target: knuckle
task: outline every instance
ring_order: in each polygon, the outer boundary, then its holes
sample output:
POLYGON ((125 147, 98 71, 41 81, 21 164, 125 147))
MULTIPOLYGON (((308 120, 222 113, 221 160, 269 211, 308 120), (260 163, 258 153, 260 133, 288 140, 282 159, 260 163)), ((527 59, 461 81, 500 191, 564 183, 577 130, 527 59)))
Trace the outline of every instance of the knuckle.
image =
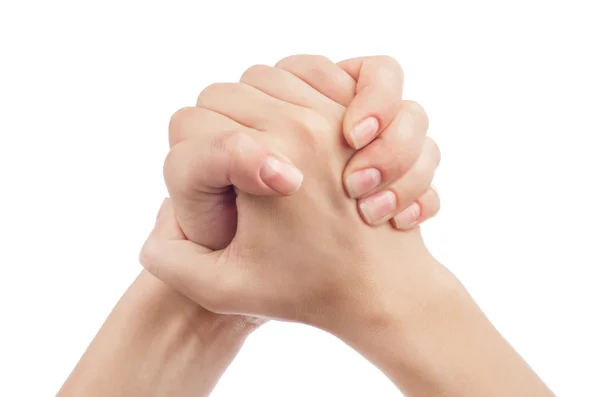
POLYGON ((188 121, 192 116, 196 108, 190 107, 185 107, 178 110, 171 116, 168 129, 170 146, 172 146, 181 141, 185 133, 183 132, 188 121))
POLYGON ((378 62, 381 66, 389 70, 394 72, 394 74, 398 75, 403 78, 404 72, 400 64, 394 57, 387 55, 381 55, 379 56, 374 56, 373 60, 378 62))
POLYGON ((276 67, 281 67, 294 65, 298 65, 307 66, 312 64, 317 65, 321 64, 324 62, 331 62, 327 57, 321 55, 303 54, 296 54, 298 55, 293 55, 282 58, 278 63, 277 61, 276 67))
POLYGON ((398 144, 389 142, 384 139, 378 139, 373 144, 373 149, 369 153, 370 160, 375 164, 377 164, 385 179, 395 178, 400 176, 407 172, 412 167, 415 160, 418 156, 418 153, 414 154, 406 148, 411 147, 402 143, 398 144))
POLYGON ((211 150, 217 152, 223 152, 235 150, 241 143, 245 142, 246 139, 248 139, 246 133, 241 131, 227 131, 220 134, 211 142, 211 150))
POLYGON ((294 55, 281 59, 276 65, 276 67, 286 70, 306 80, 315 81, 325 81, 331 77, 326 72, 327 70, 325 65, 333 63, 329 59, 321 55, 294 55))
POLYGON ((182 155, 183 142, 176 145, 168 152, 163 165, 163 174, 165 182, 169 191, 184 191, 188 190, 189 186, 193 184, 194 178, 194 165, 190 163, 186 157, 182 155))
POLYGON ((281 59, 275 64, 275 67, 284 69, 288 69, 289 67, 298 63, 301 56, 302 55, 291 55, 293 56, 288 56, 281 59))
POLYGON ((235 92, 236 89, 239 84, 237 83, 224 83, 213 83, 208 86, 199 94, 196 102, 197 106, 201 107, 211 102, 211 100, 217 96, 229 95, 235 92))
POLYGON ((141 249, 138 256, 139 263, 151 274, 159 278, 160 260, 159 248, 156 242, 150 239, 148 239, 144 244, 141 249))
POLYGON ((271 67, 262 64, 258 64, 252 66, 245 70, 240 78, 240 82, 249 82, 258 80, 262 80, 267 77, 270 73, 271 67))
POLYGON ((246 157, 245 154, 257 151, 257 143, 251 138, 247 132, 241 131, 232 131, 224 133, 214 140, 213 145, 213 151, 219 153, 227 153, 229 160, 229 170, 237 169, 239 167, 243 167, 243 162, 246 157))
POLYGON ((416 121, 418 125, 423 125, 425 132, 429 126, 429 118, 423 106, 416 101, 406 100, 403 105, 406 112, 409 113, 412 118, 416 121))
POLYGON ((332 135, 330 123, 324 117, 317 113, 307 109, 301 109, 295 112, 292 121, 294 128, 300 136, 304 143, 313 149, 320 147, 319 143, 323 141, 323 136, 332 135))

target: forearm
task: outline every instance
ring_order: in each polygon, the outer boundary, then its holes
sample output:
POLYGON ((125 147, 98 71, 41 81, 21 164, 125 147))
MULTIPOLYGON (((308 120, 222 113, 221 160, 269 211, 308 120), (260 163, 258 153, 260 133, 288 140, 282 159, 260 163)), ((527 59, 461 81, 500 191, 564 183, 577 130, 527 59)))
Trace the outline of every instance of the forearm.
POLYGON ((188 300, 144 271, 134 282, 118 303, 68 379, 58 394, 59 397, 82 396, 94 397, 139 396, 207 396, 235 356, 249 332, 253 329, 253 325, 243 322, 239 317, 214 315, 188 300))
POLYGON ((386 373, 407 396, 414 397, 436 396, 455 397, 490 397, 494 396, 531 397, 554 396, 551 392, 512 347, 508 344, 482 312, 459 281, 439 264, 425 263, 421 266, 433 266, 429 285, 421 284, 419 288, 411 292, 411 302, 398 302, 396 310, 388 310, 375 321, 371 318, 359 332, 351 332, 345 339, 366 357, 386 373))

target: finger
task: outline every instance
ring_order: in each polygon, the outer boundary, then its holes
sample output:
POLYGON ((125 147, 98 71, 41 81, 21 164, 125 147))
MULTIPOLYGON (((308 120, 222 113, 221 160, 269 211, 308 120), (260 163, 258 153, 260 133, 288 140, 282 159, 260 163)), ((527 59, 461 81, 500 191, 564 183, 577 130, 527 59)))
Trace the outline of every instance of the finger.
MULTIPOLYGON (((187 238, 194 242, 212 249, 220 249, 226 246, 234 236, 237 219, 237 212, 234 199, 235 195, 230 187, 222 185, 223 178, 219 179, 219 175, 224 170, 218 170, 214 180, 208 179, 202 173, 203 169, 194 170, 200 174, 200 180, 192 180, 187 187, 177 185, 187 183, 180 179, 173 180, 169 173, 165 173, 166 184, 171 187, 180 222, 187 238), (218 181, 219 185, 215 186, 218 181)), ((197 154, 211 152, 210 148, 219 137, 238 132, 246 132, 250 134, 258 132, 216 112, 207 109, 195 107, 187 107, 175 112, 171 118, 169 125, 169 139, 171 147, 190 139, 197 139, 203 142, 203 150, 197 154)), ((178 170, 171 171, 179 178, 178 170)), ((194 179, 193 172, 191 169, 189 177, 194 179)))
POLYGON ((295 109, 295 105, 290 104, 273 97, 255 88, 243 83, 217 83, 209 86, 201 92, 197 100, 197 107, 208 109, 232 119, 241 124, 248 127, 259 130, 264 131, 281 125, 280 120, 285 119, 288 114, 295 109))
POLYGON ((198 193, 219 193, 230 186, 234 186, 248 193, 256 195, 267 195, 292 194, 299 188, 302 181, 302 173, 286 158, 262 143, 259 135, 243 131, 238 132, 205 134, 205 136, 183 141, 173 147, 167 156, 164 168, 165 177, 171 188, 183 189, 187 195, 193 196, 198 193))
POLYGON ((392 226, 399 230, 408 230, 435 216, 439 212, 440 206, 440 200, 436 189, 432 185, 418 200, 414 202, 405 209, 391 219, 392 226))
POLYGON ((348 106, 343 125, 344 135, 349 145, 357 149, 362 148, 375 138, 377 134, 384 130, 400 110, 404 78, 402 69, 396 60, 388 56, 374 56, 372 57, 356 58, 343 61, 337 64, 357 81, 356 88, 356 95, 348 106))
MULTIPOLYGON (((227 267, 217 265, 218 251, 214 252, 204 247, 195 244, 188 240, 172 239, 154 233, 149 236, 141 250, 139 257, 140 262, 146 271, 208 310, 218 313, 223 309, 221 302, 223 298, 222 282, 228 280, 224 273, 227 271, 227 267)), ((170 217, 174 219, 173 209, 169 207, 170 217)))
POLYGON ((358 151, 349 162, 344 172, 344 182, 348 193, 351 198, 359 198, 376 191, 378 187, 384 186, 402 176, 412 167, 419 156, 425 140, 428 126, 427 115, 421 106, 415 102, 404 100, 402 108, 387 128, 383 131, 381 135, 367 146, 358 151))
POLYGON ((419 158, 412 168, 401 178, 391 183, 383 189, 358 201, 359 210, 365 222, 370 225, 376 225, 387 221, 405 209, 425 193, 431 184, 437 167, 440 160, 439 150, 434 141, 428 138, 424 144, 423 149, 419 158))
POLYGON ((235 204, 235 195, 232 186, 254 195, 285 195, 292 194, 301 186, 303 174, 283 156, 260 141, 258 133, 253 134, 243 131, 230 133, 211 132, 197 138, 184 140, 173 147, 167 156, 164 166, 164 176, 169 193, 176 204, 178 220, 188 239, 200 242, 211 248, 222 248, 226 236, 233 236, 237 222, 237 212, 235 204))
POLYGON ((339 115, 336 120, 342 119, 345 108, 321 93, 311 86, 293 74, 283 69, 262 65, 255 65, 245 71, 241 77, 240 82, 253 87, 273 97, 292 104, 312 109, 324 115, 339 115))
POLYGON ((356 83, 354 79, 345 71, 326 57, 317 55, 296 55, 284 58, 277 63, 275 67, 285 70, 299 78, 325 96, 344 107, 348 106, 354 97, 355 93, 356 83))
POLYGON ((171 148, 183 140, 206 136, 206 134, 224 133, 230 133, 236 131, 243 131, 251 133, 256 130, 245 126, 228 117, 208 109, 196 107, 186 107, 179 110, 172 115, 169 125, 169 143, 171 148))

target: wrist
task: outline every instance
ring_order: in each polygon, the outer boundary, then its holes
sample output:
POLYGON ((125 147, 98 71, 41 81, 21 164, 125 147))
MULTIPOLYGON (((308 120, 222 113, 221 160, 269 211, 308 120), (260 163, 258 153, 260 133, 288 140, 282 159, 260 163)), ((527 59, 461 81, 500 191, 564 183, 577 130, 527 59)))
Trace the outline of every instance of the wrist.
POLYGON ((465 290, 451 272, 437 261, 426 248, 419 234, 415 233, 406 236, 400 256, 388 256, 390 252, 385 252, 377 258, 371 259, 369 264, 362 273, 361 280, 351 287, 345 287, 345 293, 334 311, 336 315, 331 317, 336 321, 325 324, 323 328, 343 339, 351 338, 355 333, 368 332, 383 329, 391 325, 397 326, 400 324, 404 327, 414 322, 413 318, 426 307, 431 309, 439 303, 448 302, 449 298, 454 298, 465 290))
POLYGON ((215 314, 207 310, 184 296, 146 271, 142 271, 128 291, 123 299, 127 301, 127 308, 134 313, 144 313, 147 322, 160 326, 170 326, 180 333, 188 334, 192 337, 198 337, 203 340, 212 339, 221 335, 242 340, 258 327, 262 322, 240 316, 215 314))
POLYGON ((207 311, 187 299, 146 272, 142 272, 119 301, 58 395, 62 396, 143 395, 189 395, 191 390, 197 395, 208 395, 249 334, 257 326, 234 316, 221 316, 207 311), (102 371, 89 370, 103 367, 102 371))
POLYGON ((411 368, 416 369, 427 365, 428 360, 436 360, 426 354, 430 340, 439 337, 441 333, 449 331, 445 326, 457 320, 482 315, 466 290, 451 272, 438 262, 427 252, 423 251, 415 255, 407 255, 412 259, 396 266, 396 270, 409 267, 410 271, 397 271, 397 276, 387 277, 368 296, 363 294, 362 305, 355 301, 355 309, 349 320, 339 324, 330 331, 347 343, 396 381, 398 367, 405 369, 401 373, 410 373, 410 376, 423 375, 413 373, 411 368))
POLYGON ((337 335, 381 370, 408 396, 482 396, 551 396, 552 393, 502 337, 483 313, 461 283, 445 268, 431 257, 418 263, 418 270, 409 281, 405 279, 400 288, 382 289, 373 300, 371 313, 358 317, 354 325, 341 329, 337 335))
POLYGON ((155 389, 158 395, 171 395, 176 394, 187 395, 191 390, 196 395, 208 395, 238 352, 249 334, 256 329, 259 325, 240 316, 222 315, 210 312, 188 299, 144 270, 136 282, 140 282, 140 298, 135 311, 148 313, 151 320, 147 325, 156 332, 152 337, 164 340, 164 345, 158 350, 157 371, 155 389))

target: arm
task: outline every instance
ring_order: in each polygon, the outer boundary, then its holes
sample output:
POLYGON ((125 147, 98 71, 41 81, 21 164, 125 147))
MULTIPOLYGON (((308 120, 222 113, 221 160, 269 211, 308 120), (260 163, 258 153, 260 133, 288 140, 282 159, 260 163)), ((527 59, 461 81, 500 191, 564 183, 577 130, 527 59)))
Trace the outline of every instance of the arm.
MULTIPOLYGON (((328 257, 336 263, 330 264, 315 259, 317 267, 343 268, 346 272, 354 268, 369 269, 368 283, 352 276, 337 287, 331 281, 327 282, 327 293, 321 292, 313 296, 336 302, 331 310, 322 302, 312 303, 317 313, 311 316, 294 317, 300 310, 293 310, 291 315, 285 313, 289 308, 282 291, 274 304, 260 295, 266 289, 260 288, 249 293, 262 299, 261 306, 237 306, 251 301, 239 287, 247 285, 222 285, 219 298, 205 296, 210 280, 203 280, 205 269, 228 265, 226 256, 221 256, 218 264, 209 262, 211 254, 203 255, 201 248, 185 241, 162 241, 154 237, 146 243, 143 264, 152 271, 160 270, 162 275, 196 301, 214 305, 216 310, 232 310, 255 314, 259 309, 269 313, 269 317, 285 318, 308 323, 334 334, 356 350, 380 369, 409 397, 505 397, 552 397, 552 393, 491 324, 459 281, 430 255, 424 246, 417 231, 406 232, 401 241, 402 255, 397 255, 390 249, 373 254, 369 263, 352 255, 346 256, 338 249, 332 250, 337 254, 328 257), (343 264, 336 261, 343 255, 346 259, 343 264)), ((305 278, 295 275, 292 282, 287 284, 283 275, 275 275, 272 267, 260 279, 269 281, 271 286, 285 283, 287 291, 292 291, 294 283, 303 282, 305 278)), ((287 252, 295 253, 293 245, 284 246, 287 267, 294 265, 287 252)), ((301 295, 311 287, 304 286, 299 289, 301 295)), ((306 255, 310 251, 306 248, 296 252, 306 255)), ((273 237, 268 235, 263 242, 267 244, 273 237)), ((319 270, 309 268, 311 273, 316 275, 319 270)), ((329 241, 322 245, 323 249, 333 243, 329 241)), ((172 211, 165 215, 175 219, 172 211)), ((291 268, 283 273, 295 273, 291 268)), ((319 283, 317 277, 309 283, 319 283)), ((275 251, 274 246, 270 246, 269 252, 275 251)), ((250 283, 259 283, 258 278, 250 283)), ((340 274, 335 277, 344 280, 340 274)))
MULTIPOLYGON (((146 273, 142 273, 123 297, 60 392, 60 396, 96 393, 100 395, 147 395, 151 389, 163 395, 169 387, 181 385, 181 393, 192 390, 203 395, 210 391, 249 332, 255 328, 258 320, 247 317, 214 315, 189 301, 146 273)), ((230 186, 233 181, 243 190, 260 195, 291 194, 298 187, 295 173, 288 177, 282 172, 265 175, 260 171, 265 157, 270 152, 267 147, 253 146, 239 134, 232 136, 231 131, 247 132, 243 125, 216 113, 196 108, 186 108, 174 114, 169 127, 171 145, 175 154, 177 175, 184 177, 181 184, 167 178, 172 196, 186 198, 179 201, 184 214, 181 218, 188 239, 213 249, 225 247, 231 240, 235 231, 237 213, 230 186), (178 171, 191 165, 191 172, 187 174, 178 171), (211 146, 207 141, 221 142, 211 146)), ((367 81, 377 74, 377 67, 389 61, 386 57, 369 58, 370 67, 356 67, 363 59, 348 60, 341 69, 321 56, 295 56, 284 59, 279 65, 344 107, 350 104, 355 96, 355 80, 367 81)), ((351 105, 353 117, 361 117, 361 111, 379 114, 382 128, 389 122, 390 113, 400 107, 400 97, 384 98, 376 92, 362 93, 358 92, 358 104, 351 105)), ((408 128, 395 131, 398 137, 406 136, 410 139, 394 139, 379 147, 379 152, 363 155, 359 152, 347 173, 368 167, 372 158, 382 158, 381 154, 393 155, 395 144, 416 148, 424 131, 408 128)), ((421 194, 419 201, 422 211, 405 223, 409 228, 434 215, 439 207, 437 196, 429 189, 424 195, 422 191, 399 191, 400 202, 396 214, 421 194)), ((375 164, 387 179, 398 176, 412 166, 414 158, 396 156, 393 162, 375 164)), ((169 225, 162 239, 185 238, 178 226, 169 225)), ((385 90, 390 81, 376 83, 376 88, 385 90)), ((397 86, 402 79, 396 79, 397 86)))
MULTIPOLYGON (((395 234, 388 225, 369 229, 356 215, 357 203, 339 189, 345 166, 357 158, 335 135, 342 121, 339 108, 327 101, 321 107, 307 111, 307 105, 319 101, 303 102, 310 94, 289 98, 289 93, 301 93, 302 87, 279 92, 281 104, 274 96, 249 89, 245 86, 213 85, 198 98, 200 103, 245 124, 261 126, 260 134, 249 132, 247 136, 274 144, 305 173, 305 181, 294 195, 286 198, 260 197, 238 190, 235 204, 237 212, 235 238, 225 249, 212 251, 187 241, 148 240, 142 263, 146 269, 214 313, 239 313, 306 323, 336 334, 363 354, 392 378, 398 386, 412 396, 439 395, 453 396, 498 395, 537 396, 551 395, 538 378, 498 334, 456 280, 428 254, 418 230, 395 234)), ((440 159, 437 149, 430 144, 414 165, 418 171, 380 188, 374 203, 388 210, 398 202, 397 187, 418 190, 428 185, 414 178, 440 159)), ((276 71, 270 71, 274 78, 254 81, 254 85, 272 93, 273 87, 265 83, 276 81, 276 71)), ((174 163, 172 174, 186 175, 185 168, 174 163)), ((366 202, 359 200, 360 211, 366 202)))
POLYGON ((240 317, 231 316, 227 317, 216 315, 202 309, 168 287, 146 272, 142 272, 118 303, 59 392, 58 397, 85 396, 91 397, 136 396, 207 396, 235 356, 254 325, 242 321, 240 317))
MULTIPOLYGON (((58 394, 59 397, 84 396, 90 397, 145 396, 207 396, 241 347, 246 337, 258 325, 240 316, 223 316, 209 312, 186 298, 144 270, 119 301, 58 394)), ((181 234, 176 224, 167 220, 160 213, 151 236, 164 239, 181 238, 181 234)))
POLYGON ((336 333, 382 370, 409 397, 441 396, 450 397, 492 396, 531 397, 554 396, 528 365, 492 325, 460 282, 446 269, 425 252, 415 259, 414 265, 428 270, 416 288, 411 291, 412 299, 407 301, 405 292, 400 295, 392 288, 377 299, 373 306, 386 309, 362 317, 359 327, 344 325, 336 333), (387 307, 383 302, 393 302, 391 307, 387 307))

